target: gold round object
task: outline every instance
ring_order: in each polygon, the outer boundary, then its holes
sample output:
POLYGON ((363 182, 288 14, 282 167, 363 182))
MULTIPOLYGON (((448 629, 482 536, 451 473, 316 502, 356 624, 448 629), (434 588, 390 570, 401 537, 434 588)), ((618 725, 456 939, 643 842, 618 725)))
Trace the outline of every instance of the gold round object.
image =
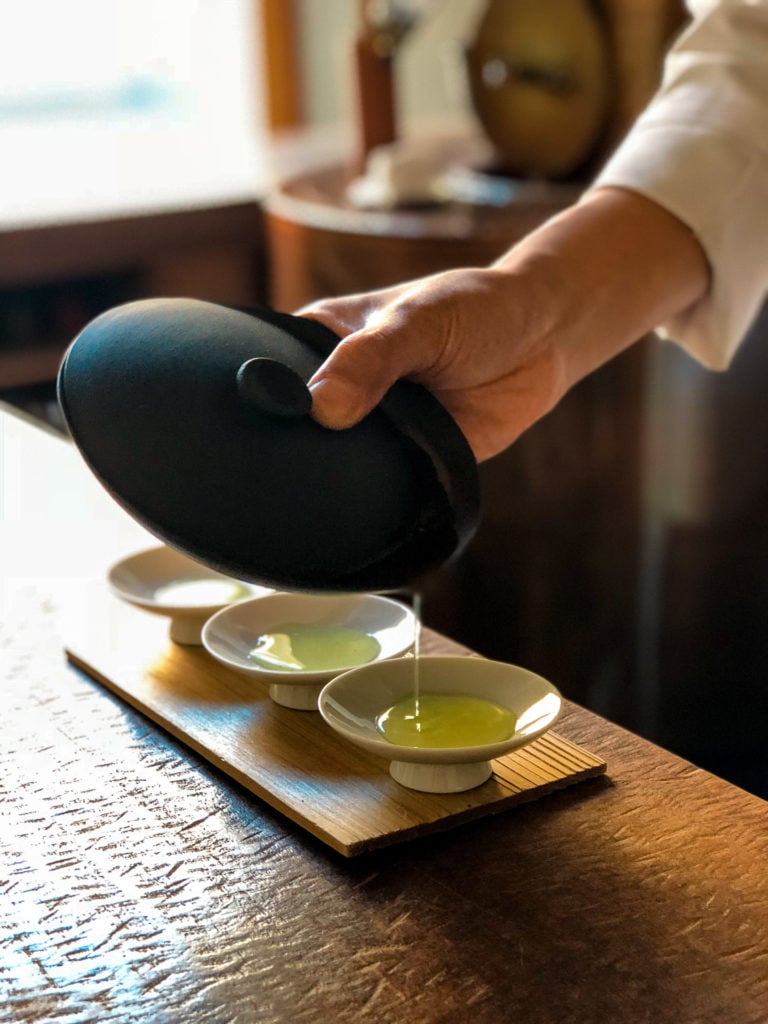
POLYGON ((474 107, 485 132, 495 146, 504 171, 520 177, 563 178, 587 161, 604 127, 608 108, 610 80, 609 44, 604 25, 590 0, 490 0, 467 55, 470 88, 474 107))

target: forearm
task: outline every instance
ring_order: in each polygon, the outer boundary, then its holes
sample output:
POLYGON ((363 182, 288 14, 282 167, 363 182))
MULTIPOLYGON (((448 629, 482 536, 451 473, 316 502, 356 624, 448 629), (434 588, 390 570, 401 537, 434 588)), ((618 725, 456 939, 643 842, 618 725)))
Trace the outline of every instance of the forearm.
POLYGON ((619 353, 669 317, 686 310, 705 295, 709 284, 709 266, 700 244, 685 225, 659 205, 637 194, 612 187, 592 191, 584 201, 555 217, 510 250, 493 266, 502 273, 529 278, 535 288, 540 320, 539 326, 559 353, 567 388, 619 353))

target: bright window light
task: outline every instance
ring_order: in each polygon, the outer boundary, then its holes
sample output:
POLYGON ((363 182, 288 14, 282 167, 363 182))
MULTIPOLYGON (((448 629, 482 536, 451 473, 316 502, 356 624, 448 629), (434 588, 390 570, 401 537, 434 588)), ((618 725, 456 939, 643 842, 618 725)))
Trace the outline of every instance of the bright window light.
POLYGON ((26 0, 22 3, 0 5, 0 144, 4 158, 0 167, 0 219, 5 224, 86 216, 248 197, 262 188, 265 129, 260 28, 250 0, 26 0))

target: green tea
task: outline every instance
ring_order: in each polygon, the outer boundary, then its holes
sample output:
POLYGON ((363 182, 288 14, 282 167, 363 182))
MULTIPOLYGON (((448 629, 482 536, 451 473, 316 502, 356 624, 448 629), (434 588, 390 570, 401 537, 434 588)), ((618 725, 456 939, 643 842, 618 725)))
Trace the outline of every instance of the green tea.
POLYGON ((431 748, 471 746, 502 742, 514 735, 516 719, 508 709, 484 699, 459 695, 421 694, 417 697, 407 697, 383 712, 376 719, 377 728, 390 743, 406 746, 431 748))
POLYGON ((249 658, 262 667, 270 670, 288 672, 341 670, 373 661, 381 651, 380 645, 374 636, 345 626, 291 623, 277 625, 272 631, 259 636, 255 646, 249 653, 249 658))

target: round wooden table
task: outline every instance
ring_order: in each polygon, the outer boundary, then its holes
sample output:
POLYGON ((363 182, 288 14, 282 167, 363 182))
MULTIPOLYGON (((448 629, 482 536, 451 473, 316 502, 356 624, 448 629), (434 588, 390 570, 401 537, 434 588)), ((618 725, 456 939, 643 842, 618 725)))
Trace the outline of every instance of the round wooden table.
POLYGON ((580 190, 571 186, 506 183, 499 179, 500 189, 513 197, 504 206, 455 201, 439 205, 385 210, 359 209, 346 198, 348 175, 342 166, 333 166, 291 177, 278 185, 264 203, 269 255, 271 304, 289 312, 316 298, 381 287, 459 266, 483 266, 500 256, 510 245, 576 199, 580 190))

